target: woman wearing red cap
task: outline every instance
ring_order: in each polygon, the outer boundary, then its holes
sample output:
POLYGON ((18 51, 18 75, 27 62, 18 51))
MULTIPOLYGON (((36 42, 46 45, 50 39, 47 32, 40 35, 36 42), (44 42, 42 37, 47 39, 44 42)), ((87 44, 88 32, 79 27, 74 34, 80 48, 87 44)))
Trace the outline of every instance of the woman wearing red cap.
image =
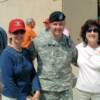
POLYGON ((22 19, 13 19, 9 24, 9 31, 8 38, 10 39, 8 48, 7 46, 6 48, 3 52, 0 59, 0 65, 2 72, 2 79, 3 87, 2 96, 2 100, 26 100, 27 96, 31 95, 32 93, 32 86, 34 89, 34 95, 32 96, 32 100, 39 100, 40 93, 40 89, 41 89, 38 77, 34 68, 28 52, 28 51, 22 49, 21 47, 21 43, 22 43, 25 31, 25 27, 24 23, 22 19))

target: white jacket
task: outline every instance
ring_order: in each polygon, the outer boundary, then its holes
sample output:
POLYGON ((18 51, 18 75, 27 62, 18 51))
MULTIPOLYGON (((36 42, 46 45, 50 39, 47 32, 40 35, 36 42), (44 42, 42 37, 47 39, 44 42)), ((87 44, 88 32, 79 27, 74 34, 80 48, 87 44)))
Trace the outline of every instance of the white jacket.
POLYGON ((78 88, 78 89, 83 91, 96 93, 100 93, 100 45, 99 47, 94 49, 88 46, 84 46, 84 45, 85 44, 81 43, 77 45, 78 53, 78 58, 77 62, 79 67, 79 74, 78 79, 76 84, 76 88, 78 88))

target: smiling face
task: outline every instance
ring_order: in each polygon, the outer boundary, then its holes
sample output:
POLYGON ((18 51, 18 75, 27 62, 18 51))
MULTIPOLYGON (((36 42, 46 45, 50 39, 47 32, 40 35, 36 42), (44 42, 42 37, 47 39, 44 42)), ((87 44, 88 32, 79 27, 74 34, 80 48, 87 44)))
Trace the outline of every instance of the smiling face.
POLYGON ((50 29, 52 33, 54 36, 55 37, 61 37, 65 26, 65 22, 63 21, 55 21, 51 23, 50 24, 50 29))
POLYGON ((20 46, 22 42, 24 37, 24 33, 26 33, 22 30, 18 30, 20 31, 17 31, 13 33, 9 34, 9 38, 10 37, 12 41, 11 40, 11 44, 15 45, 19 45, 20 46))
POLYGON ((88 45, 89 45, 94 47, 98 45, 98 41, 99 37, 98 34, 99 36, 99 31, 97 27, 91 27, 87 30, 86 34, 86 38, 88 42, 87 41, 88 45))

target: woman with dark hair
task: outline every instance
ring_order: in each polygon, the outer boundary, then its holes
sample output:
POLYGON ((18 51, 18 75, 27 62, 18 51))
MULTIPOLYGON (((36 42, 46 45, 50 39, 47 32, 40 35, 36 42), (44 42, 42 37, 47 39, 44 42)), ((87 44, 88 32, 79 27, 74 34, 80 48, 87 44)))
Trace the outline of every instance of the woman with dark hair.
POLYGON ((92 19, 88 20, 87 20, 84 24, 81 29, 81 31, 80 35, 83 41, 83 42, 77 45, 78 53, 78 57, 77 62, 80 69, 79 70, 79 74, 78 79, 76 85, 77 90, 78 88, 78 94, 79 100, 100 100, 100 26, 97 22, 96 20, 90 20, 92 19))

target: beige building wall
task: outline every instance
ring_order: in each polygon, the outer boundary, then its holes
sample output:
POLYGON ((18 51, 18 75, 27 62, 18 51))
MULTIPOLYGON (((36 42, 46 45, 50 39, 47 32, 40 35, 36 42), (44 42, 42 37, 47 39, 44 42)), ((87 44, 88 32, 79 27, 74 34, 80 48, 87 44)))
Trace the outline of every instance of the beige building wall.
POLYGON ((66 25, 69 29, 71 33, 71 35, 73 39, 76 43, 80 41, 78 41, 79 37, 80 29, 84 22, 88 19, 97 18, 97 0, 63 0, 63 11, 66 15, 66 25))
POLYGON ((24 20, 29 17, 33 17, 35 19, 36 23, 36 30, 37 32, 42 29, 43 25, 43 23, 42 23, 45 18, 47 18, 50 13, 55 10, 62 10, 62 0, 0 0, 0 26, 4 27, 6 30, 7 31, 9 20, 13 18, 19 18, 19 17, 24 19, 24 20))
POLYGON ((19 18, 19 17, 24 19, 24 20, 29 17, 33 17, 35 19, 36 23, 36 29, 35 29, 38 33, 43 27, 43 23, 42 23, 45 18, 47 18, 52 11, 59 10, 63 11, 66 15, 66 25, 70 31, 72 37, 76 43, 78 42, 77 40, 79 37, 80 28, 84 21, 90 18, 97 18, 97 0, 0 0, 0 26, 4 27, 6 31, 7 31, 9 20, 13 18, 19 18))

